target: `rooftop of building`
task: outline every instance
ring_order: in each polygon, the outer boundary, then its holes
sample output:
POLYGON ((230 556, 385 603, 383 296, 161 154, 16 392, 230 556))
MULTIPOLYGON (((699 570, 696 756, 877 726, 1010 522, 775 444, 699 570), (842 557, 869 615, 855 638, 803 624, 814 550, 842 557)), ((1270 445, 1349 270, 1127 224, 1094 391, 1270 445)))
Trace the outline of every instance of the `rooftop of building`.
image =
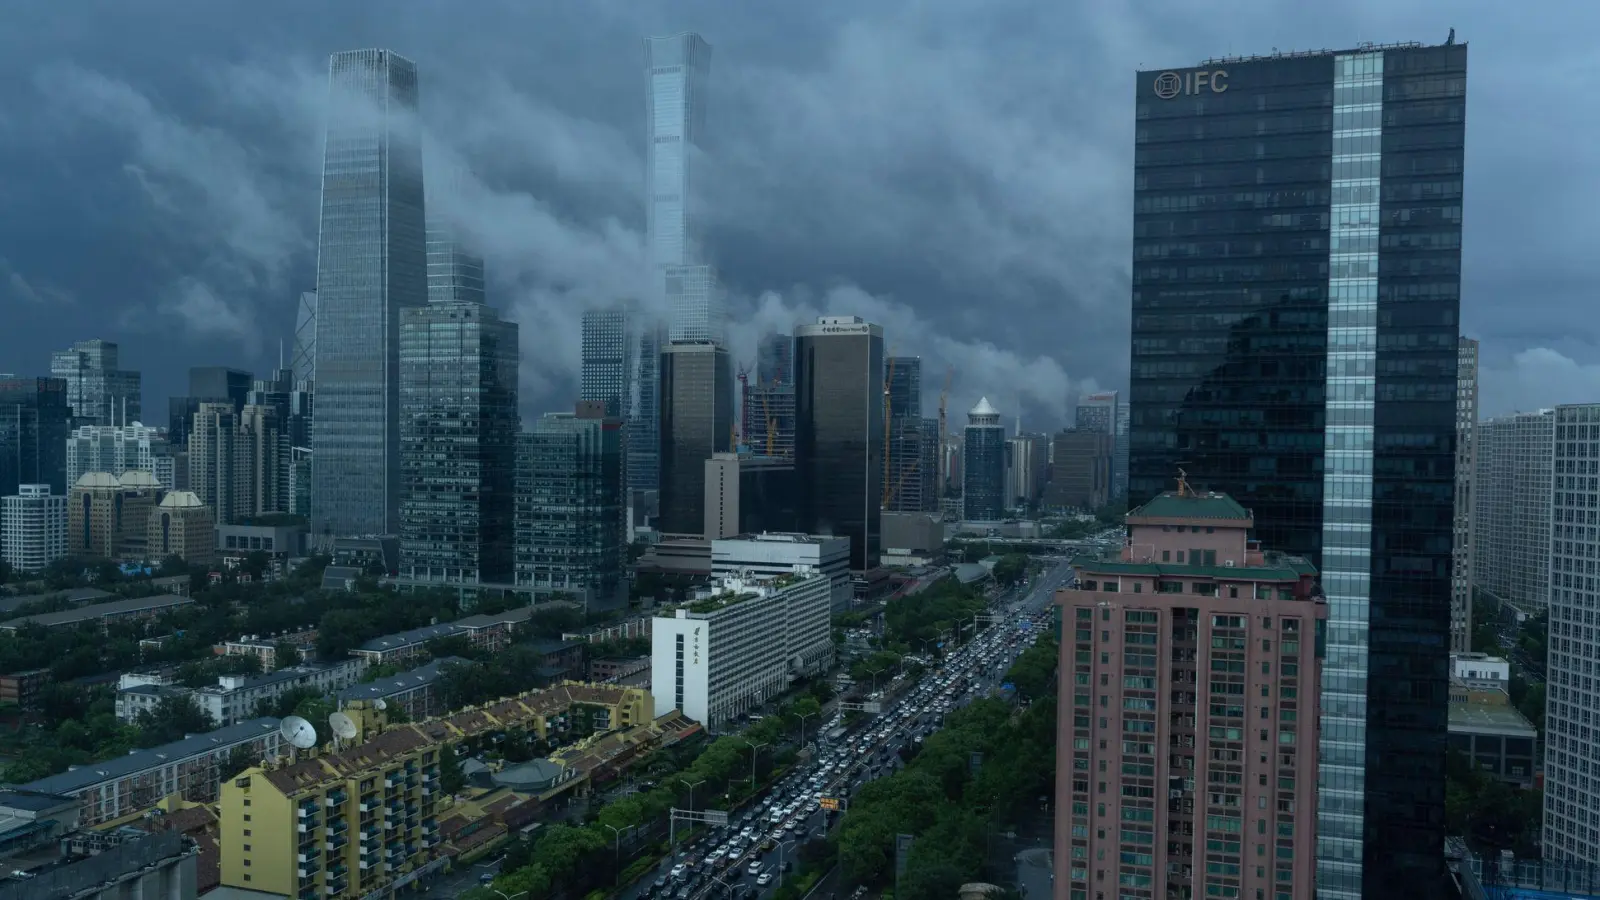
POLYGON ((190 604, 194 602, 192 598, 169 594, 159 594, 153 596, 138 598, 128 598, 97 604, 82 606, 71 609, 25 616, 0 623, 0 628, 19 628, 28 624, 36 624, 46 627, 50 627, 94 620, 103 617, 151 609, 190 604))
POLYGON ((1534 725, 1513 706, 1483 703, 1454 702, 1449 704, 1449 730, 1453 732, 1469 732, 1477 734, 1493 734, 1508 737, 1521 737, 1536 739, 1539 733, 1534 725))
POLYGON ((329 663, 318 663, 298 665, 282 668, 269 673, 245 676, 219 676, 218 683, 200 688, 198 692, 210 694, 224 694, 237 691, 256 690, 278 684, 292 682, 324 672, 359 664, 359 660, 345 659, 329 663))
POLYGON ((468 664, 467 660, 455 656, 435 659, 424 665, 390 677, 378 679, 372 682, 350 686, 338 692, 337 699, 341 706, 355 700, 369 700, 389 697, 427 686, 437 681, 444 667, 453 664, 468 664))
POLYGON ((431 739, 414 726, 400 725, 384 731, 361 743, 340 751, 316 755, 263 773, 267 781, 287 796, 334 782, 343 782, 352 775, 381 769, 414 752, 435 745, 431 739))
POLYGON ((475 629, 489 627, 502 624, 516 624, 528 621, 535 611, 535 607, 530 605, 514 608, 498 613, 473 615, 456 620, 453 624, 462 628, 475 629))
POLYGON ((68 602, 79 603, 114 596, 112 593, 98 588, 85 587, 67 589, 62 591, 36 594, 9 596, 0 596, 0 613, 10 612, 23 605, 60 597, 68 602))
POLYGON ((1449 38, 1441 44, 1428 44, 1418 41, 1408 41, 1381 43, 1366 41, 1346 49, 1319 48, 1315 49, 1278 51, 1267 54, 1234 55, 1207 58, 1196 65, 1201 67, 1245 63, 1276 61, 1290 59, 1308 58, 1392 50, 1422 49, 1453 45, 1466 46, 1466 42, 1454 40, 1454 29, 1451 29, 1449 38))
POLYGON ((167 493, 160 503, 160 509, 177 509, 202 508, 206 506, 196 493, 189 491, 172 491, 167 493))
POLYGON ((1263 565, 1195 565, 1186 563, 1125 561, 1120 558, 1121 550, 1111 550, 1100 556, 1088 555, 1075 558, 1072 564, 1087 574, 1098 574, 1191 577, 1261 581, 1296 581, 1305 576, 1315 576, 1318 570, 1306 558, 1274 551, 1265 551, 1263 565))
POLYGON ((45 812, 79 802, 74 798, 57 794, 42 793, 26 790, 0 790, 0 808, 34 813, 45 812))
POLYGON ((260 717, 148 749, 132 751, 126 755, 88 764, 16 787, 23 790, 39 793, 69 794, 102 782, 123 777, 221 748, 232 746, 271 735, 278 731, 280 720, 275 717, 260 717))
POLYGON ((1131 525, 1138 519, 1181 519, 1234 520, 1247 528, 1253 519, 1251 512, 1228 495, 1215 492, 1197 492, 1190 489, 1180 480, 1179 490, 1165 492, 1129 512, 1126 518, 1131 525))
POLYGON ((438 623, 371 639, 358 647, 358 651, 371 652, 381 652, 394 650, 429 642, 435 639, 464 633, 465 629, 455 623, 438 623))
POLYGON ((713 540, 714 544, 733 542, 753 542, 779 544, 797 544, 818 545, 839 541, 849 541, 848 537, 784 532, 762 532, 741 534, 713 540))
POLYGON ((686 610, 691 615, 697 616, 710 615, 732 606, 752 600, 774 595, 795 584, 814 578, 823 577, 820 573, 808 567, 802 567, 799 571, 768 576, 753 576, 748 573, 737 576, 726 576, 715 587, 721 587, 717 592, 663 611, 675 615, 678 610, 686 610))

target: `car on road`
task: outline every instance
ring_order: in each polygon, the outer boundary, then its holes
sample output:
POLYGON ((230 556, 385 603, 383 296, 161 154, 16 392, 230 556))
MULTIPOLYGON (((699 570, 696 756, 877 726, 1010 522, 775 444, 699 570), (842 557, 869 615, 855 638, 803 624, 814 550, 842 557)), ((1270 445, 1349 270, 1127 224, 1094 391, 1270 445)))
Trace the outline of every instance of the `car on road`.
POLYGON ((757 885, 764 886, 770 883, 773 879, 773 874, 770 872, 763 872, 757 877, 756 881, 757 885))

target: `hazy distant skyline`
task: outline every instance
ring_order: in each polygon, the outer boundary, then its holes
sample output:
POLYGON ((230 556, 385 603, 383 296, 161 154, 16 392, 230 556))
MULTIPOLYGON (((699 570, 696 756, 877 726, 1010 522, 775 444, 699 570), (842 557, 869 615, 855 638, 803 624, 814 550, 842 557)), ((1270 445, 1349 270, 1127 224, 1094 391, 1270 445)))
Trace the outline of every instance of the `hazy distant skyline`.
POLYGON ((757 336, 827 312, 860 314, 883 325, 891 354, 923 356, 929 410, 949 365, 957 368, 950 409, 965 410, 985 393, 1010 422, 1021 404, 1025 428, 1059 427, 1081 391, 1126 388, 1134 70, 1191 65, 1213 55, 1407 40, 1440 43, 1451 26, 1473 49, 1468 128, 1462 331, 1483 341, 1482 414, 1600 398, 1600 350, 1590 321, 1594 178, 1581 150, 1600 119, 1586 92, 1595 68, 1586 39, 1600 11, 1577 3, 1542 6, 1543 18, 1497 4, 1378 3, 1040 4, 821 3, 775 7, 723 2, 527 4, 505 2, 204 4, 25 1, 11 8, 14 27, 1 37, 6 218, 0 225, 0 371, 45 374, 50 351, 93 336, 120 342, 125 366, 143 370, 146 409, 161 411, 191 365, 231 365, 265 374, 292 336, 298 295, 314 286, 319 163, 328 53, 364 47, 390 48, 418 63, 430 172, 456 167, 468 172, 451 207, 486 258, 489 301, 523 324, 523 415, 567 407, 576 392, 581 309, 638 292, 644 254, 643 37, 693 29, 716 48, 706 145, 715 162, 707 236, 731 296, 730 346, 737 360, 753 361, 757 336))

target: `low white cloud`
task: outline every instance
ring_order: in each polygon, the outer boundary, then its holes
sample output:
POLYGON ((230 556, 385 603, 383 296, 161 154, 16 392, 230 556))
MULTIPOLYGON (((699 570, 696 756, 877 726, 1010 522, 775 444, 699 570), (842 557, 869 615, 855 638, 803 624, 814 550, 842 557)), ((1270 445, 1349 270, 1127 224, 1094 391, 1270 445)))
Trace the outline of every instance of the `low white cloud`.
POLYGON ((33 304, 71 304, 75 299, 71 293, 41 279, 29 279, 14 267, 8 258, 0 257, 0 291, 11 300, 33 304))
POLYGON ((163 315, 180 321, 188 332, 200 338, 224 340, 235 343, 250 352, 257 352, 262 346, 262 337, 253 315, 246 305, 237 301, 230 302, 214 293, 210 285, 197 279, 182 279, 160 298, 155 309, 163 315))
POLYGON ((1563 404, 1600 402, 1600 364, 1580 362, 1556 350, 1541 346, 1521 350, 1499 365, 1479 364, 1480 418, 1551 407, 1563 404))

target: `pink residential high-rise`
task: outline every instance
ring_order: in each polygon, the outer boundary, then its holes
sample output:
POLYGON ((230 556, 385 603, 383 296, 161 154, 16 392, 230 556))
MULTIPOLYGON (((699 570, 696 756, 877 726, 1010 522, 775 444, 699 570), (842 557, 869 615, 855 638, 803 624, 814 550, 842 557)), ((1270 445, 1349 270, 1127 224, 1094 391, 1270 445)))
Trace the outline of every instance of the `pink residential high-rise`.
POLYGON ((1201 900, 1212 896, 1248 900, 1297 900, 1314 894, 1320 675, 1328 610, 1313 566, 1303 558, 1264 550, 1250 536, 1252 514, 1226 494, 1193 492, 1181 478, 1177 491, 1164 493, 1128 514, 1125 546, 1105 559, 1078 559, 1075 586, 1057 592, 1062 624, 1055 856, 1055 900, 1201 900))

